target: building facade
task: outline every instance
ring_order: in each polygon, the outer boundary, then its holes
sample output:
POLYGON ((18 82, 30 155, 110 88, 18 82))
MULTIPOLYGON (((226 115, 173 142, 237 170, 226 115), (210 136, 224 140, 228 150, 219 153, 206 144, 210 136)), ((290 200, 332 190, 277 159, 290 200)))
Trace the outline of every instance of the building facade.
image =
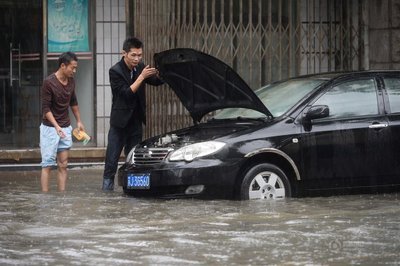
MULTIPOLYGON (((65 37, 67 33, 74 32, 78 41, 85 40, 85 46, 77 48, 79 67, 76 77, 77 91, 82 117, 88 132, 93 138, 92 147, 106 147, 112 96, 108 76, 108 69, 120 59, 122 44, 126 36, 134 35, 142 39, 145 46, 144 60, 151 65, 153 54, 167 49, 181 47, 193 48, 214 55, 234 68, 253 89, 273 81, 303 74, 331 71, 375 69, 400 69, 400 0, 200 0, 0 0, 0 149, 38 148, 39 144, 39 126, 41 119, 40 98, 42 79, 56 70, 56 60, 63 46, 59 47, 53 36, 65 37), (73 12, 62 13, 67 8, 72 8, 73 12), (75 17, 79 12, 83 12, 84 17, 75 17), (84 25, 82 30, 75 25, 84 25)), ((146 137, 191 124, 190 117, 168 86, 155 87, 147 86, 148 123, 145 130, 146 137)))

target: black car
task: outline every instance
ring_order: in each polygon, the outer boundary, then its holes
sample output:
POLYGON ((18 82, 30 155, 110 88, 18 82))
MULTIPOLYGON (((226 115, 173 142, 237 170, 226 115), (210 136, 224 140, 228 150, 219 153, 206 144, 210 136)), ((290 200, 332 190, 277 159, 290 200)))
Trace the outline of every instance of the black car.
POLYGON ((302 76, 274 83, 254 91, 226 64, 211 56, 192 49, 171 49, 155 55, 155 62, 162 78, 175 92, 194 120, 193 126, 148 139, 137 145, 129 154, 124 165, 119 170, 119 182, 125 193, 135 196, 177 197, 181 196, 241 199, 276 199, 285 197, 392 191, 400 189, 400 71, 372 71, 337 73, 327 73, 302 76))

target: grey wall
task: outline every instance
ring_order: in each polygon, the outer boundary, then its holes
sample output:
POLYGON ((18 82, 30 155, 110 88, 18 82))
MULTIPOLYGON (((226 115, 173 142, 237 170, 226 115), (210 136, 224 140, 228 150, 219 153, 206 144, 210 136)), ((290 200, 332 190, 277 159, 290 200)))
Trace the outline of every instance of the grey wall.
POLYGON ((400 0, 368 0, 369 8, 369 53, 370 69, 400 69, 400 0))

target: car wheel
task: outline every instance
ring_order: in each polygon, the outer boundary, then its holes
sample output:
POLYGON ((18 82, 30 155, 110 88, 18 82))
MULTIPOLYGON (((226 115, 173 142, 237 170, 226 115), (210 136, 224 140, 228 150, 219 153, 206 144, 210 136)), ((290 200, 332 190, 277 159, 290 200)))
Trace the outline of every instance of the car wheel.
POLYGON ((253 167, 247 171, 243 180, 241 184, 240 195, 240 199, 244 200, 253 199, 280 199, 291 196, 291 188, 290 183, 287 177, 283 171, 279 168, 274 165, 268 164, 260 164, 253 167))

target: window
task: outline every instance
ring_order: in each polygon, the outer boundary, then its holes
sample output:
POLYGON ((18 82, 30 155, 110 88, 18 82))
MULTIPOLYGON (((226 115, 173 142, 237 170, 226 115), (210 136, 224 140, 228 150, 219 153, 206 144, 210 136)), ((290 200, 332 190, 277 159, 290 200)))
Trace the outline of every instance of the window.
POLYGON ((376 89, 376 84, 374 79, 364 79, 362 80, 358 80, 342 83, 332 88, 314 103, 314 105, 328 105, 330 112, 329 118, 345 118, 359 116, 378 114, 377 96, 376 89))
POLYGON ((394 78, 385 78, 384 80, 387 92, 389 98, 390 108, 392 113, 396 112, 400 112, 400 79, 394 78))

